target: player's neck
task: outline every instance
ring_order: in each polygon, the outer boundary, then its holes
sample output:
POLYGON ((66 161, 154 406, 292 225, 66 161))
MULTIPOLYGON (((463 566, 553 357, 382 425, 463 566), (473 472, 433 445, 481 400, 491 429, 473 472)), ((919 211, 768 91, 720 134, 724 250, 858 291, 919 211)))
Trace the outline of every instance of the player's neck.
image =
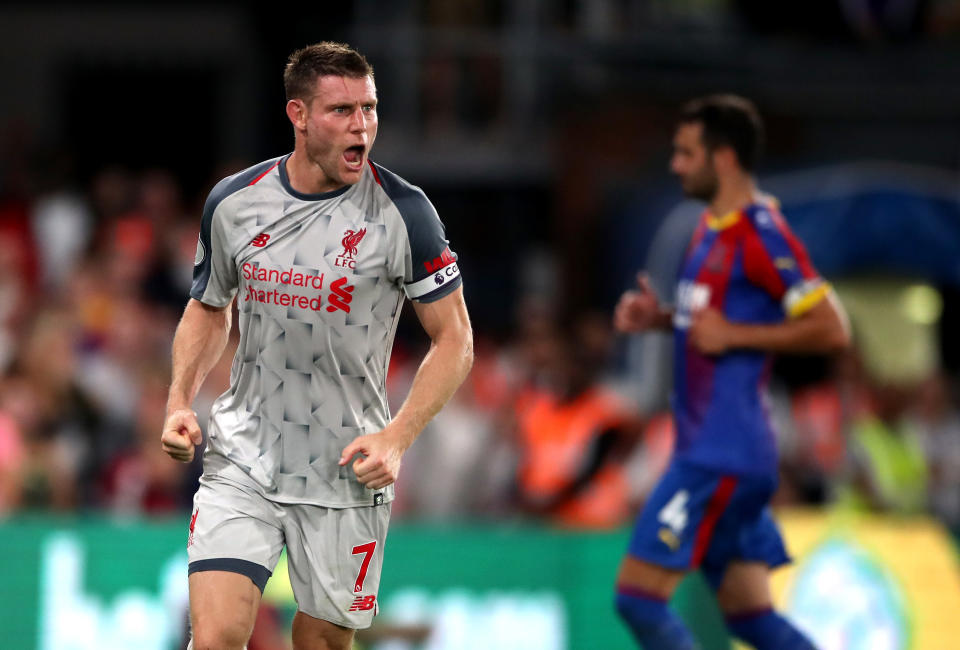
POLYGON ((286 161, 286 171, 291 187, 298 192, 305 194, 320 194, 334 191, 343 187, 342 183, 338 184, 327 176, 319 166, 310 160, 306 153, 296 149, 286 161))
POLYGON ((752 177, 746 174, 738 174, 738 175, 720 182, 717 193, 709 205, 709 210, 714 216, 721 217, 734 211, 742 210, 754 202, 758 195, 756 185, 752 177))

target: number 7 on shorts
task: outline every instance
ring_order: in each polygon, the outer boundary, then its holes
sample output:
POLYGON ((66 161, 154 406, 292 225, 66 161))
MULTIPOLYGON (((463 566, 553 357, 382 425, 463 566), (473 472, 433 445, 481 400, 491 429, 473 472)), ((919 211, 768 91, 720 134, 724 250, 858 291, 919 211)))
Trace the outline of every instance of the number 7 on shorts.
POLYGON ((351 555, 364 554, 360 570, 355 584, 354 593, 362 592, 363 583, 366 576, 370 561, 376 548, 376 539, 374 541, 353 547, 351 555))

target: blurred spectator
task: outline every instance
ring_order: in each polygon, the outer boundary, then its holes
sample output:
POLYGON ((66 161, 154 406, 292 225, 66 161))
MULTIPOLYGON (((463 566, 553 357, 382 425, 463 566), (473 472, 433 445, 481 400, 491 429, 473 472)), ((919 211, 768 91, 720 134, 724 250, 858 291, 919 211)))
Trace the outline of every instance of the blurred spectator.
POLYGON ((129 428, 134 421, 141 384, 138 380, 142 365, 161 356, 167 349, 170 333, 176 324, 172 317, 163 318, 164 314, 148 304, 130 297, 114 296, 109 307, 109 315, 97 344, 87 349, 80 359, 80 371, 84 379, 85 390, 96 402, 97 406, 109 419, 129 428))
MULTIPOLYGON (((400 476, 394 509, 397 516, 412 516, 431 519, 456 519, 471 516, 495 514, 503 511, 503 501, 512 481, 513 455, 500 443, 501 415, 512 393, 509 370, 502 361, 497 348, 488 341, 481 339, 475 343, 473 368, 464 383, 439 414, 430 422, 404 457, 404 468, 400 476), (430 481, 422 480, 429 474, 430 481)), ((423 357, 402 353, 400 363, 391 362, 391 396, 395 399, 405 395, 415 370, 411 362, 423 357)))
POLYGON ((9 455, 5 460, 3 483, 6 498, 10 505, 25 509, 47 509, 64 510, 77 505, 76 465, 72 451, 66 441, 53 435, 51 430, 45 426, 41 403, 28 381, 22 377, 4 379, 0 393, 0 408, 7 426, 4 430, 9 455), (19 466, 12 464, 19 460, 19 466))
POLYGON ((11 397, 11 407, 27 440, 29 469, 25 476, 25 502, 35 507, 63 507, 76 503, 87 503, 93 476, 111 438, 111 426, 95 406, 78 377, 74 344, 76 328, 68 313, 51 309, 38 313, 13 368, 5 395, 11 397))
POLYGON ((5 412, 5 408, 2 400, 0 400, 0 517, 19 507, 21 501, 26 452, 23 435, 15 419, 5 412))
POLYGON ((919 429, 907 414, 916 390, 910 385, 873 382, 869 384, 872 411, 854 420, 852 424, 850 446, 852 467, 850 483, 846 487, 842 502, 851 507, 898 514, 915 514, 927 510, 927 482, 929 470, 919 429))
POLYGON ((0 231, 0 368, 7 368, 15 356, 18 343, 17 337, 24 324, 29 318, 29 311, 31 300, 31 290, 25 279, 23 268, 22 243, 7 237, 0 231))
POLYGON ((89 257, 79 261, 62 288, 64 306, 70 310, 77 322, 78 329, 76 342, 82 350, 97 349, 103 344, 107 337, 113 316, 114 301, 105 282, 105 270, 95 257, 89 257))
POLYGON ((528 385, 515 402, 516 433, 519 461, 517 480, 517 498, 524 511, 545 517, 554 524, 568 527, 607 528, 623 524, 631 514, 629 499, 630 490, 625 465, 633 447, 640 437, 640 422, 620 397, 599 383, 597 377, 604 360, 600 353, 606 349, 596 330, 596 320, 588 316, 578 320, 571 333, 543 337, 539 344, 550 347, 544 385, 528 385))
POLYGON ((956 534, 960 534, 960 413, 956 408, 948 378, 942 373, 938 372, 925 381, 920 388, 916 408, 916 425, 922 437, 929 466, 929 504, 934 515, 938 517, 956 534))
POLYGON ((154 303, 164 306, 179 315, 188 298, 192 280, 193 261, 195 256, 200 215, 190 215, 185 213, 179 186, 169 173, 154 169, 140 179, 138 210, 150 225, 153 231, 153 239, 150 252, 145 256, 148 262, 142 286, 144 293, 154 303))
POLYGON ((127 170, 119 166, 109 166, 99 171, 92 180, 90 191, 91 206, 98 224, 110 223, 133 207, 135 199, 135 184, 132 174, 127 170))
POLYGON ((87 201, 79 189, 75 187, 74 169, 70 155, 63 151, 56 151, 44 157, 45 164, 38 171, 38 195, 31 207, 30 222, 32 235, 37 245, 40 282, 45 290, 57 292, 64 286, 70 273, 86 251, 94 230, 94 215, 87 201))
POLYGON ((141 386, 140 396, 136 404, 135 435, 131 444, 114 455, 100 475, 100 505, 118 513, 135 514, 162 514, 188 509, 194 486, 185 486, 187 465, 171 462, 157 442, 157 422, 164 420, 169 370, 165 365, 144 370, 138 382, 141 386))
POLYGON ((822 380, 796 387, 791 391, 779 384, 772 392, 773 410, 779 436, 781 481, 775 502, 779 504, 793 503, 822 504, 833 498, 835 489, 848 470, 848 435, 853 423, 861 421, 870 415, 869 396, 864 384, 862 364, 856 349, 850 349, 831 359, 829 375, 822 380))
POLYGON ((161 249, 145 279, 144 292, 152 301, 176 314, 180 314, 189 297, 189 293, 192 283, 193 266, 196 252, 199 223, 197 219, 183 218, 173 224, 161 234, 160 245, 161 249))

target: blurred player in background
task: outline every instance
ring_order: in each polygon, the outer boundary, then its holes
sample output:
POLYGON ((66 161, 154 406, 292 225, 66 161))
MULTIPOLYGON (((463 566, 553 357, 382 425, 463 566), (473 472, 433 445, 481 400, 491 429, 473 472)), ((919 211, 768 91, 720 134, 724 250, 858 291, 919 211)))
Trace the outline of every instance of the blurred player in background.
POLYGON ((768 506, 777 484, 777 451, 765 400, 772 353, 830 353, 849 345, 847 319, 828 284, 815 272, 801 243, 791 233, 773 198, 759 193, 751 174, 761 148, 764 130, 754 105, 742 98, 722 94, 694 100, 683 109, 675 134, 671 170, 680 178, 685 195, 708 202, 681 266, 673 310, 661 304, 644 274, 638 277, 638 289, 624 293, 615 309, 614 324, 620 332, 673 329, 675 347, 673 408, 677 434, 672 461, 639 517, 617 579, 616 607, 638 642, 648 650, 695 648, 695 640, 666 604, 686 572, 700 568, 713 588, 732 635, 760 649, 794 650, 814 647, 806 637, 772 609, 769 570, 790 561, 768 506))
POLYGON ((299 609, 293 621, 293 644, 297 650, 350 648, 355 629, 369 627, 374 614, 393 489, 404 451, 459 386, 472 364, 472 337, 455 256, 448 248, 443 226, 423 191, 367 159, 377 133, 377 100, 372 68, 361 55, 344 45, 324 42, 293 52, 285 69, 286 111, 295 131, 295 151, 224 179, 212 191, 204 207, 191 294, 173 343, 173 375, 162 439, 163 448, 176 460, 189 461, 203 437, 191 405, 206 375, 222 353, 231 325, 231 303, 237 297, 240 337, 229 388, 212 407, 203 474, 195 497, 188 542, 192 649, 241 649, 248 641, 265 584, 286 545, 290 578, 299 609), (391 421, 385 391, 387 366, 404 295, 414 301, 414 310, 432 342, 402 407, 391 421))

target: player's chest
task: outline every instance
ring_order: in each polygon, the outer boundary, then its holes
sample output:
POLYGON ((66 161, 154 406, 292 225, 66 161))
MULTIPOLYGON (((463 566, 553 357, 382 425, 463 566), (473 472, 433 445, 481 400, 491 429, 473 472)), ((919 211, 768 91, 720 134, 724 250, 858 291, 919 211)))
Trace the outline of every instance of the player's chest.
POLYGON ((744 249, 742 240, 733 233, 726 234, 722 231, 708 233, 690 248, 681 269, 675 300, 677 314, 688 316, 700 309, 711 307, 721 310, 732 301, 738 301, 748 294, 755 293, 757 289, 746 276, 743 259, 744 249))
POLYGON ((374 275, 383 271, 389 261, 387 230, 380 215, 356 211, 298 209, 272 219, 257 219, 239 225, 239 229, 245 236, 239 243, 235 259, 239 268, 244 264, 253 264, 261 266, 275 265, 351 275, 374 275))
POLYGON ((235 255, 238 278, 238 305, 259 310, 285 309, 289 315, 304 313, 300 316, 333 314, 339 311, 349 314, 358 304, 371 304, 377 301, 385 289, 391 286, 396 264, 389 248, 389 238, 382 220, 373 215, 318 210, 291 212, 266 223, 251 222, 241 226, 245 235, 235 255))

